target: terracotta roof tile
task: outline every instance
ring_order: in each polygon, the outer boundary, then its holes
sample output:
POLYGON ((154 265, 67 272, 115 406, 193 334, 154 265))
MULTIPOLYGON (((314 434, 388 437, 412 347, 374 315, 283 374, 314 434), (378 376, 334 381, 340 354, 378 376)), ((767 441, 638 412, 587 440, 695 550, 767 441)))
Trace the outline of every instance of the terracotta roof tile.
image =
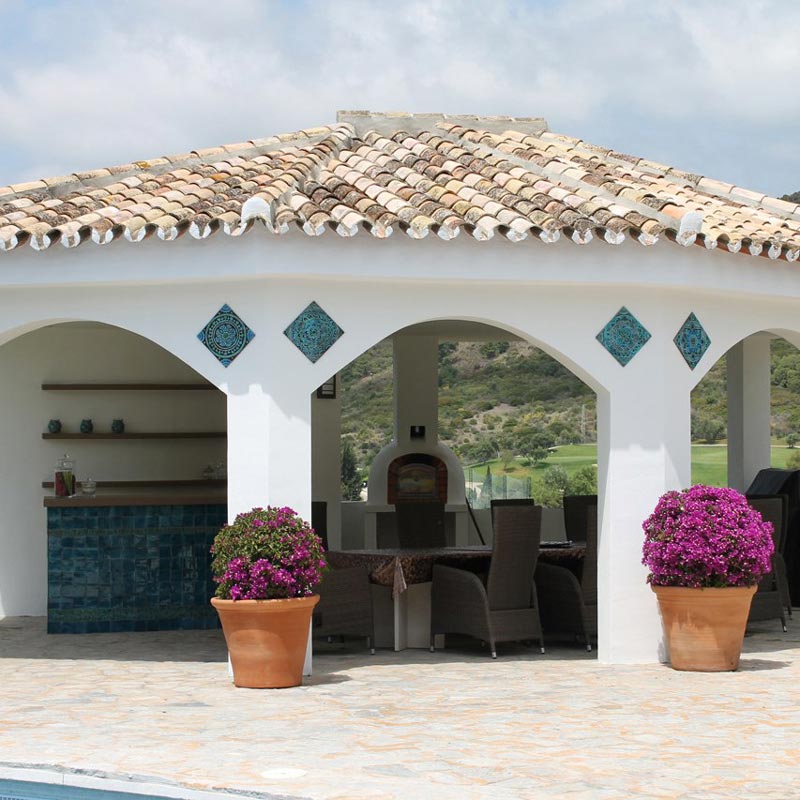
POLYGON ((122 237, 135 243, 155 233, 166 242, 188 233, 202 239, 220 229, 229 235, 243 235, 259 220, 274 234, 285 233, 293 222, 308 235, 319 236, 329 227, 347 238, 363 228, 382 239, 399 230, 416 239, 433 232, 448 240, 464 229, 481 241, 500 234, 517 243, 534 234, 546 242, 556 241, 562 232, 580 245, 596 237, 616 245, 629 236, 648 246, 663 238, 685 245, 694 243, 794 262, 800 255, 800 205, 548 131, 542 121, 505 118, 458 118, 353 112, 341 123, 53 178, 0 187, 0 250, 12 250, 26 243, 45 250, 58 240, 69 248, 89 240, 103 245, 122 237), (683 234, 680 221, 689 210, 702 214, 702 226, 683 234))

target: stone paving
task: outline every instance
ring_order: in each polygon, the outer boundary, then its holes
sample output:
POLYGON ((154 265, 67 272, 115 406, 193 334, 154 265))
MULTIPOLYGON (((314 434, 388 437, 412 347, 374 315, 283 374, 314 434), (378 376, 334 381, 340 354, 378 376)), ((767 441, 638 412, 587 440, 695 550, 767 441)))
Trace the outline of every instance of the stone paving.
POLYGON ((678 673, 665 666, 604 666, 577 646, 554 646, 543 657, 536 649, 506 644, 495 663, 478 646, 466 645, 445 652, 381 651, 371 658, 357 643, 320 646, 315 659, 315 675, 301 688, 275 691, 235 689, 228 679, 223 638, 215 631, 47 636, 41 618, 0 619, 0 776, 13 765, 145 781, 171 787, 256 793, 262 796, 322 800, 415 798, 558 798, 602 800, 641 798, 700 800, 723 798, 800 799, 800 620, 798 616, 784 635, 776 623, 762 623, 746 639, 740 672, 725 674, 678 673))

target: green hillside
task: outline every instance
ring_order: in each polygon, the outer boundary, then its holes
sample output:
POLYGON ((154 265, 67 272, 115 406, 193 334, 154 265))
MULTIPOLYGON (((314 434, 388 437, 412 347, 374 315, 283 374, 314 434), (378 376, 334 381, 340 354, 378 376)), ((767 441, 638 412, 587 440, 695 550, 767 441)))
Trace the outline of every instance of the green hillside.
MULTIPOLYGON (((520 456, 528 456, 539 438, 548 446, 595 440, 595 397, 593 392, 562 365, 540 350, 522 343, 468 343, 441 343, 439 379, 440 439, 457 453, 465 464, 500 456, 505 450, 520 456)), ((392 352, 390 343, 381 343, 348 366, 342 375, 343 405, 343 435, 352 440, 360 466, 365 467, 375 454, 392 437, 392 352)))

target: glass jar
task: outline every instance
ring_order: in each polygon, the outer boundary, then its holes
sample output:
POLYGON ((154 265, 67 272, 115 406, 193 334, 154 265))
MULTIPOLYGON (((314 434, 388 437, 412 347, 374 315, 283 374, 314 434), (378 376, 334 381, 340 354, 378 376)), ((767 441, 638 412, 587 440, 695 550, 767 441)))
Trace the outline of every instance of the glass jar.
POLYGON ((57 462, 54 477, 54 483, 55 495, 58 497, 71 497, 75 495, 75 485, 74 470, 75 462, 65 453, 57 462))
POLYGON ((96 482, 91 478, 87 478, 82 481, 81 488, 82 494, 86 496, 91 496, 95 495, 97 486, 96 482))

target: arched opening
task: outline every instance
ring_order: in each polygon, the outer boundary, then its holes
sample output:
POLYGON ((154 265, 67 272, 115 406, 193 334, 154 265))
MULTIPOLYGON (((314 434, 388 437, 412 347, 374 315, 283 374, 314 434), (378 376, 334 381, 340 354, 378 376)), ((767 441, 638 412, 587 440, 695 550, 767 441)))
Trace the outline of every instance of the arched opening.
MULTIPOLYGON (((342 446, 341 516, 328 512, 328 535, 334 550, 390 549, 402 543, 395 503, 408 487, 400 485, 406 467, 413 470, 414 494, 426 500, 446 498, 446 539, 448 547, 492 545, 491 501, 529 498, 545 507, 541 537, 546 542, 586 541, 585 516, 575 515, 573 528, 565 529, 564 495, 595 495, 594 512, 596 518, 597 472, 596 392, 560 361, 519 334, 482 321, 438 320, 410 325, 378 343, 343 368, 328 384, 336 387, 335 396, 324 399, 324 386, 313 396, 314 407, 327 406, 326 417, 312 413, 313 463, 315 467, 313 497, 319 499, 325 486, 320 470, 332 460, 319 455, 323 449, 331 453, 331 416, 338 414, 342 446), (330 534, 339 525, 340 540, 330 534)), ((569 565, 579 572, 584 562, 577 556, 569 565)))
POLYGON ((797 341, 797 335, 788 330, 756 331, 733 345, 696 386, 692 394, 693 482, 735 488, 760 502, 767 498, 784 497, 783 510, 779 504, 773 521, 778 562, 773 562, 773 575, 760 585, 751 612, 751 621, 783 620, 782 611, 800 603, 800 451, 796 450, 800 439, 800 351, 790 339, 797 341))
POLYGON ((800 349, 784 335, 793 337, 790 331, 756 332, 737 343, 708 370, 692 391, 691 413, 692 457, 692 482, 746 489, 761 468, 800 469, 800 349), (730 436, 740 440, 745 434, 744 427, 751 435, 758 429, 761 442, 757 451, 737 475, 728 475, 729 460, 736 457, 729 446, 730 436), (732 401, 746 404, 740 407, 729 408, 729 401, 734 394, 738 396, 745 387, 748 396, 732 401), (739 387, 732 385, 737 381, 746 385, 739 387))
POLYGON ((210 538, 226 519, 226 396, 181 360, 149 339, 118 327, 92 320, 35 325, 0 346, 0 437, 7 460, 0 495, 4 512, 0 532, 4 557, 0 563, 0 616, 47 615, 51 632, 81 632, 168 629, 217 625, 206 609, 210 589, 207 554, 210 538), (54 470, 65 454, 74 464, 74 497, 56 497, 54 470))

